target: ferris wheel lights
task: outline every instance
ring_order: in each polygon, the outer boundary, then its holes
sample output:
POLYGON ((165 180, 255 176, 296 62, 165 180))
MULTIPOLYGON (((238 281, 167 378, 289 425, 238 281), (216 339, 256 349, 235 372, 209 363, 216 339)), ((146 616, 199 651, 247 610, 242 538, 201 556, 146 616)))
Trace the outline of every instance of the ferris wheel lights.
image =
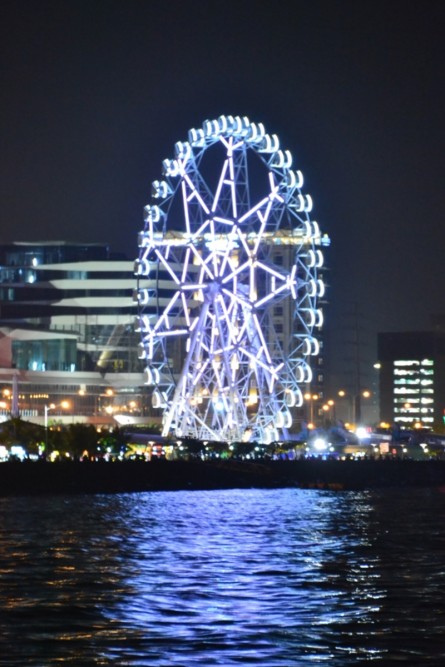
POLYGON ((164 214, 160 207, 156 205, 148 205, 144 207, 144 221, 147 222, 154 223, 159 222, 161 218, 164 214))
MULTIPOLYGON (((312 228, 310 220, 304 220, 303 223, 303 231, 302 229, 303 236, 307 238, 307 240, 311 240, 312 238, 312 228)), ((293 231, 297 231, 299 230, 295 230, 293 231)))
POLYGON ((308 282, 307 289, 307 294, 310 298, 319 297, 323 297, 325 294, 325 285, 322 279, 318 279, 316 280, 312 279, 308 282))
POLYGON ((145 305, 149 304, 151 299, 153 295, 153 290, 144 289, 140 289, 135 291, 134 295, 135 299, 134 300, 138 302, 141 305, 145 305))
POLYGON ((206 138, 216 138, 221 131, 218 120, 206 120, 203 124, 203 128, 206 138))
POLYGON ((150 262, 145 259, 137 259, 134 263, 134 273, 135 275, 139 275, 148 276, 150 273, 150 262))
POLYGON ((312 372, 304 357, 318 352, 320 346, 310 332, 323 321, 321 311, 316 308, 317 298, 324 295, 324 282, 317 277, 317 268, 323 264, 319 226, 308 219, 313 199, 302 194, 303 174, 292 170, 292 153, 280 148, 278 135, 268 135, 262 123, 251 123, 247 117, 223 115, 189 131, 187 141, 175 143, 174 159, 163 161, 164 178, 153 183, 152 208, 145 209, 145 233, 139 235, 140 255, 134 271, 139 277, 140 329, 146 358, 166 369, 163 382, 168 392, 154 394, 154 405, 164 407, 163 434, 171 430, 203 439, 240 438, 247 431, 264 441, 281 437, 273 423, 275 414, 283 429, 293 423, 289 409, 303 402, 298 384, 312 380, 312 372), (274 303, 293 302, 299 335, 286 325, 290 347, 271 347, 268 326, 276 326, 268 318, 274 303), (209 179, 200 173, 201 157, 207 149, 212 153, 217 142, 221 146, 215 150, 218 160, 225 153, 214 188, 209 188, 209 179), (247 169, 252 152, 266 173, 262 198, 250 191, 252 177, 247 169), (187 354, 182 370, 167 368, 178 343, 187 354), (278 243, 288 247, 290 263, 274 264, 273 246, 278 243), (169 214, 161 199, 172 201, 179 202, 172 210, 182 221, 181 232, 176 218, 169 226, 162 224, 169 214), (253 383, 258 407, 248 414, 245 405, 253 383), (208 392, 203 405, 196 393, 197 385, 208 392), (152 311, 154 301, 158 304, 157 316, 152 311), (153 263, 160 269, 153 278, 153 263), (158 197, 161 208, 153 207, 158 197), (303 271, 297 280, 297 266, 303 271), (172 375, 179 379, 175 388, 172 375))
POLYGON ((146 376, 145 384, 150 385, 159 384, 160 382, 160 374, 159 369, 158 369, 154 367, 148 367, 148 365, 145 369, 145 378, 146 376))
MULTIPOLYGON (((315 309, 311 308, 302 308, 301 311, 304 316, 305 316, 305 320, 309 329, 312 329, 315 325, 317 317, 316 318, 316 313, 315 309)), ((309 354, 310 352, 305 350, 305 354, 309 354)), ((306 337, 305 342, 308 340, 306 337)))
POLYGON ((313 237, 318 238, 316 237, 320 237, 320 229, 319 225, 317 221, 313 220, 312 222, 313 232, 313 237))
POLYGON ((298 212, 306 212, 308 213, 312 211, 313 206, 313 202, 312 197, 308 194, 306 195, 298 194, 290 205, 298 212))
MULTIPOLYGON (((229 121, 228 117, 227 117, 223 115, 221 115, 218 119, 218 128, 220 133, 226 133, 228 129, 229 121)), ((230 118, 233 120, 233 117, 229 117, 230 118)))
POLYGON ((170 159, 166 159, 162 161, 163 171, 165 175, 174 177, 179 175, 181 172, 181 165, 179 161, 170 159))
POLYGON ((292 424, 292 417, 290 412, 288 411, 283 412, 285 413, 281 413, 283 416, 283 424, 282 428, 290 428, 292 424))
POLYGON ((310 248, 307 253, 307 266, 310 268, 321 268, 324 263, 324 257, 322 251, 318 249, 314 250, 310 248))
MULTIPOLYGON (((304 361, 300 361, 296 367, 295 372, 296 382, 297 384, 310 383, 312 380, 312 372, 309 365, 304 361)), ((302 353, 304 354, 304 349, 302 353)))
POLYGON ((273 153, 279 150, 279 137, 275 134, 271 135, 265 134, 261 142, 258 146, 258 151, 261 153, 273 153))
POLYGON ((315 356, 319 354, 320 350, 320 346, 319 342, 316 338, 312 337, 306 337, 303 342, 303 354, 306 356, 315 356))
POLYGON ((285 420, 285 416, 283 412, 278 412, 275 416, 274 423, 275 427, 280 429, 285 427, 284 426, 285 420))
POLYGON ((188 136, 190 145, 194 147, 204 147, 206 142, 205 141, 205 137, 204 130, 200 128, 196 129, 193 128, 189 131, 188 136))
POLYGON ((295 407, 297 404, 299 400, 298 392, 297 392, 293 389, 286 389, 285 392, 285 404, 289 407, 295 407))
POLYGON ((230 135, 235 129, 235 128, 238 118, 231 115, 226 116, 222 114, 219 118, 220 126, 225 128, 224 132, 230 135))
POLYGON ((227 238, 221 237, 210 239, 205 242, 206 247, 211 251, 223 251, 227 249, 229 250, 238 246, 235 243, 227 238))
POLYGON ((246 133, 246 141, 249 143, 257 143, 261 142, 264 137, 266 133, 264 125, 261 123, 250 123, 248 129, 246 133))
POLYGON ((329 247, 331 243, 331 241, 328 235, 329 234, 324 233, 321 238, 321 245, 325 247, 329 247))
POLYGON ((167 407, 168 401, 165 392, 161 392, 157 390, 156 389, 153 393, 152 398, 152 405, 155 409, 167 407))
POLYGON ((168 197, 173 192, 169 185, 166 181, 161 181, 157 180, 152 183, 152 198, 160 198, 164 199, 168 197))
POLYGON ((248 117, 246 116, 245 116, 241 118, 237 117, 236 118, 237 126, 236 131, 238 136, 246 137, 249 131, 251 124, 248 117))
POLYGON ((285 182, 287 187, 290 189, 294 189, 295 188, 299 189, 303 186, 304 180, 303 173, 299 170, 294 171, 290 171, 286 172, 285 182))
POLYGON ((191 157, 192 153, 191 146, 189 142, 183 142, 179 141, 175 143, 175 154, 177 158, 186 161, 191 157))
MULTIPOLYGON (((312 195, 307 194, 306 196, 305 194, 306 199, 306 203, 305 208, 304 207, 305 212, 311 212, 313 208, 313 200, 311 196, 312 195)), ((318 234, 316 235, 319 235, 319 231, 318 229, 318 234)), ((317 225, 318 227, 318 222, 317 225)))
POLYGON ((288 169, 292 166, 293 158, 291 152, 288 150, 282 151, 284 150, 279 150, 272 155, 269 162, 269 166, 279 168, 283 168, 288 169))
POLYGON ((140 231, 138 234, 138 246, 139 248, 143 248, 150 244, 150 240, 148 234, 144 231, 140 231))
POLYGON ((220 135, 240 137, 244 136, 248 132, 250 124, 248 117, 230 116, 221 115, 217 120, 204 122, 203 127, 205 135, 210 138, 215 138, 220 135))

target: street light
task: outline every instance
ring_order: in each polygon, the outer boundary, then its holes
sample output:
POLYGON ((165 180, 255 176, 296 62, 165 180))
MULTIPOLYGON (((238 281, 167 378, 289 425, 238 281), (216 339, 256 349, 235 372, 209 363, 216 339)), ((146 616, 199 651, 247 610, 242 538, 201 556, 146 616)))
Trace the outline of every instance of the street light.
POLYGON ((361 413, 362 397, 367 399, 371 397, 371 392, 368 390, 363 390, 357 393, 355 397, 354 405, 355 409, 354 419, 354 423, 361 421, 362 414, 361 413))
POLYGON ((52 403, 52 404, 44 406, 44 418, 45 438, 45 449, 47 449, 48 445, 48 412, 56 407, 54 403, 52 403))
MULTIPOLYGON (((48 412, 56 408, 56 404, 52 403, 44 406, 44 417, 45 439, 45 449, 48 445, 48 412)), ((60 403, 60 407, 64 409, 69 409, 70 405, 69 401, 64 400, 60 403)))
POLYGON ((316 394, 306 393, 304 396, 305 399, 310 402, 310 422, 313 426, 314 408, 314 401, 318 400, 319 396, 316 394))
POLYGON ((355 394, 347 394, 347 392, 343 390, 338 391, 338 396, 342 398, 348 398, 350 402, 350 414, 352 423, 354 424, 358 423, 361 419, 361 407, 362 397, 367 399, 371 397, 371 392, 368 390, 364 390, 360 391, 355 394))
POLYGON ((332 410, 332 414, 328 418, 331 419, 335 422, 336 417, 335 410, 335 404, 334 400, 330 399, 322 406, 323 411, 327 414, 332 410))
POLYGON ((103 411, 107 411, 107 407, 111 406, 113 402, 113 398, 115 394, 114 390, 111 388, 106 388, 103 392, 96 395, 95 400, 95 415, 99 415, 103 411), (103 406, 101 399, 107 397, 108 401, 107 405, 103 406))

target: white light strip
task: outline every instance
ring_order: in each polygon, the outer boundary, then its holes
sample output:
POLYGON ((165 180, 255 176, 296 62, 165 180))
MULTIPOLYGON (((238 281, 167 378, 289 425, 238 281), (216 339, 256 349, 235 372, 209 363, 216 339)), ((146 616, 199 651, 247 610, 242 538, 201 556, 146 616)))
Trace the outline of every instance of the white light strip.
POLYGON ((158 337, 166 337, 173 336, 186 335, 189 333, 187 329, 172 329, 174 330, 168 329, 170 330, 164 330, 160 332, 157 332, 158 337))
POLYGON ((272 361, 263 334, 258 317, 255 312, 252 315, 260 341, 261 341, 261 345, 264 350, 264 355, 266 358, 269 364, 272 364, 272 361))
POLYGON ((213 216, 215 217, 213 218, 215 222, 230 226, 232 226, 232 228, 234 224, 233 220, 217 216, 213 216))
POLYGON ((270 266, 263 263, 259 261, 256 263, 258 267, 262 269, 266 272, 273 276, 281 282, 284 282, 286 279, 288 277, 280 273, 270 266))
POLYGON ((262 207, 266 205, 269 200, 269 196, 267 196, 252 208, 245 214, 239 219, 239 223, 242 223, 262 207))
POLYGON ((172 308, 177 300, 180 296, 180 292, 176 291, 170 302, 163 312, 160 318, 155 324, 153 328, 153 333, 159 333, 162 323, 164 322, 166 327, 169 328, 168 315, 169 312, 172 308))
POLYGON ((191 253, 190 247, 189 247, 187 248, 186 248, 184 260, 183 269, 181 277, 181 283, 183 284, 186 282, 187 274, 189 270, 189 264, 191 253))
POLYGON ((231 280, 245 270, 250 266, 250 262, 248 261, 247 261, 236 269, 235 271, 227 276, 222 280, 222 284, 225 284, 231 280))
POLYGON ((223 165, 219 179, 211 211, 215 212, 218 206, 219 199, 224 182, 225 176, 229 166, 227 158, 223 165))
POLYGON ((159 259, 160 263, 162 263, 165 268, 172 278, 176 285, 180 285, 180 281, 176 274, 174 273, 169 264, 159 250, 156 249, 156 254, 159 259))
POLYGON ((209 215, 210 211, 201 196, 196 189, 195 186, 189 177, 188 174, 184 174, 183 178, 188 184, 191 191, 191 194, 187 197, 187 201, 189 201, 193 198, 196 198, 207 215, 209 215))

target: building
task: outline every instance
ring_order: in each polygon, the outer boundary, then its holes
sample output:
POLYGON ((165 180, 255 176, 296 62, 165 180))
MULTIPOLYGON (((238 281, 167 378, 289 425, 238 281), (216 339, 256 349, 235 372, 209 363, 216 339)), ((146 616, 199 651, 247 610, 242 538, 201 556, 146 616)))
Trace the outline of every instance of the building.
POLYGON ((0 390, 2 398, 0 411, 4 418, 11 412, 13 380, 18 386, 18 410, 23 418, 41 421, 49 409, 53 418, 63 421, 86 420, 95 423, 123 423, 151 417, 151 412, 138 353, 139 335, 135 332, 134 323, 137 307, 133 300, 134 283, 133 261, 111 254, 105 244, 75 244, 56 241, 41 243, 14 243, 0 246, 0 390))
POLYGON ((443 427, 445 406, 445 332, 439 329, 434 331, 383 333, 378 334, 378 354, 380 365, 380 415, 383 422, 396 423, 411 427, 416 422, 428 427, 443 427))
MULTIPOLYGON (((163 411, 148 383, 140 340, 140 333, 134 325, 142 295, 144 299, 144 312, 151 321, 156 321, 159 311, 169 303, 173 288, 171 277, 160 264, 152 260, 136 282, 134 262, 111 253, 105 244, 79 244, 56 241, 52 242, 17 242, 0 246, 0 419, 6 420, 11 413, 19 413, 22 418, 42 423, 52 421, 67 423, 84 421, 100 426, 141 422, 161 422, 163 411)), ((288 303, 274 305, 272 330, 277 337, 278 343, 286 351, 292 335, 292 314, 288 303)), ((324 358, 322 353, 317 356, 311 385, 305 390, 316 392, 322 404, 324 379, 323 364, 324 358)), ((184 356, 184 350, 180 339, 172 339, 168 362, 174 376, 180 373, 184 356)), ((278 245, 272 247, 274 264, 286 266, 291 260, 291 246, 278 245)), ((306 405, 301 411, 300 419, 310 418, 306 405)), ((268 342, 272 347, 273 342, 265 331, 268 342)), ((140 263, 136 260, 136 273, 140 263)))

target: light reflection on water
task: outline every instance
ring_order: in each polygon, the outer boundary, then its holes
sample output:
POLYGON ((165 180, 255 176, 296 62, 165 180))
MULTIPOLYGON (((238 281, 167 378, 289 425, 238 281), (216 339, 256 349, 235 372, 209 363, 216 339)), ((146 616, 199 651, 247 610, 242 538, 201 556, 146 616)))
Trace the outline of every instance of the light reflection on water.
POLYGON ((284 489, 175 492, 97 496, 0 499, 0 665, 130 665, 140 667, 261 665, 265 667, 289 667, 318 664, 341 667, 367 661, 383 664, 445 665, 445 494, 426 489, 339 493, 311 490, 284 489))

